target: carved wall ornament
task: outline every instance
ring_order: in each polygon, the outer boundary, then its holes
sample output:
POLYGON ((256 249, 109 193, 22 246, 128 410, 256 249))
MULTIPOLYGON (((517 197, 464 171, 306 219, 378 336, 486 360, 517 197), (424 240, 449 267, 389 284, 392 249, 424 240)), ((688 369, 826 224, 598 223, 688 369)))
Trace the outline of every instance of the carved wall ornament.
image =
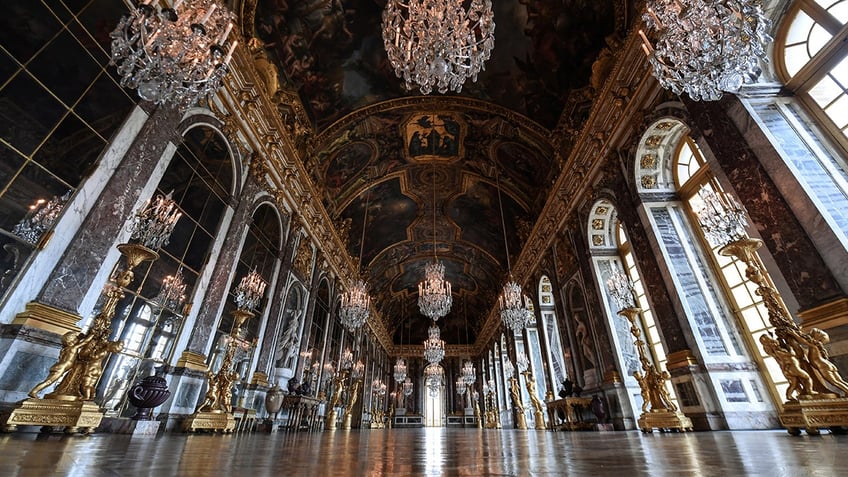
POLYGON ((641 183, 643 188, 648 189, 652 189, 656 188, 657 184, 656 176, 652 175, 643 175, 641 178, 641 183))
POLYGON ((307 284, 311 278, 312 261, 313 253, 312 247, 308 236, 302 235, 299 242, 293 265, 294 269, 298 271, 300 275, 304 277, 307 284))
POLYGON ((662 143, 663 137, 664 136, 658 135, 650 135, 645 141, 645 145, 648 147, 656 148, 657 147, 662 143))
POLYGON ((640 160, 640 167, 647 169, 651 169, 655 168, 657 164, 657 160, 656 155, 652 154, 643 154, 640 160))

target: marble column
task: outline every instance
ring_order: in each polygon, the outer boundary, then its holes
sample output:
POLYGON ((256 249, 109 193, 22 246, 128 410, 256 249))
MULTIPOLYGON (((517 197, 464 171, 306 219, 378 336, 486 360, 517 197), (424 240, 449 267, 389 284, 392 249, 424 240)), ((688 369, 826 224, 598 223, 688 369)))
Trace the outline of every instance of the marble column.
POLYGON ((167 146, 172 143, 178 143, 181 139, 175 132, 180 119, 180 113, 172 108, 158 107, 149 118, 101 194, 100 198, 89 213, 35 301, 71 313, 77 313, 81 303, 93 282, 107 255, 112 249, 115 240, 127 220, 134 212, 133 207, 138 201, 140 193, 157 166, 167 146))

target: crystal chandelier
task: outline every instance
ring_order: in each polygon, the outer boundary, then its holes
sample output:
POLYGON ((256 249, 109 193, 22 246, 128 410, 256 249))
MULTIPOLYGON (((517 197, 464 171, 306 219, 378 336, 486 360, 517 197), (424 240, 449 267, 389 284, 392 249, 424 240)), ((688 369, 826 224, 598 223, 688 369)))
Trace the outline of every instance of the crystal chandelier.
POLYGON ((186 108, 194 104, 199 97, 212 94, 219 89, 229 69, 229 63, 238 41, 227 42, 236 18, 233 13, 213 0, 176 0, 171 8, 160 8, 159 1, 141 0, 136 8, 122 18, 111 35, 111 64, 116 65, 122 86, 137 89, 140 98, 160 104, 168 102, 186 108))
POLYGON ((367 320, 370 314, 370 297, 367 291, 367 286, 365 282, 357 279, 350 291, 342 294, 340 300, 339 319, 343 326, 350 330, 355 330, 362 326, 367 320))
POLYGON ((473 385, 476 381, 476 371, 474 366, 471 361, 465 361, 461 370, 461 379, 468 385, 473 385))
POLYGON ((435 87, 441 94, 450 90, 460 92, 464 82, 469 77, 476 82, 477 74, 485 68, 485 63, 490 57, 494 44, 494 27, 491 0, 468 0, 462 1, 440 0, 389 0, 383 13, 382 33, 389 60, 397 76, 404 79, 406 89, 411 91, 417 86, 422 94, 429 94, 435 87))
POLYGON ((445 342, 440 339, 440 331, 437 325, 434 323, 428 328, 428 338, 424 343, 424 358, 431 364, 439 363, 444 358, 445 352, 445 342))
POLYGON ((766 59, 765 44, 771 41, 768 31, 771 23, 764 14, 759 0, 647 0, 647 13, 642 17, 648 28, 656 31, 657 41, 654 47, 642 31, 643 48, 651 63, 654 75, 663 87, 679 94, 685 92, 694 100, 718 100, 724 92, 737 92, 743 83, 756 80, 761 72, 757 61, 766 59))
POLYGON ((437 397, 441 386, 443 385, 445 372, 443 368, 437 363, 432 363, 424 368, 425 382, 431 397, 437 397))
POLYGON ((50 229, 67 202, 70 196, 70 190, 60 197, 55 195, 49 202, 44 199, 37 200, 34 204, 29 207, 29 210, 25 217, 13 227, 12 233, 18 237, 31 245, 36 245, 44 234, 50 229))
POLYGON ((455 384, 456 388, 457 394, 461 396, 464 395, 467 389, 467 384, 462 376, 458 377, 455 384))
POLYGON ((530 305, 529 297, 522 294, 521 286, 511 280, 503 287, 502 294, 499 296, 498 301, 500 316, 504 324, 513 331, 520 331, 525 328, 532 318, 532 311, 529 309, 530 305))
POLYGON ((182 267, 173 275, 169 275, 164 278, 159 292, 153 301, 162 307, 174 311, 178 311, 186 298, 185 294, 187 286, 183 278, 182 267))
POLYGON ((243 277, 239 284, 235 290, 235 301, 239 310, 251 310, 256 308, 261 300, 266 286, 266 283, 254 269, 247 276, 243 277))
POLYGON ((696 215, 709 243, 714 247, 726 245, 731 242, 747 237, 746 229, 747 221, 745 211, 732 195, 721 193, 717 193, 704 187, 699 193, 704 205, 696 211, 696 215))
POLYGON ((164 196, 158 195, 152 205, 148 201, 142 209, 136 212, 131 229, 131 239, 139 241, 144 246, 152 250, 156 250, 168 244, 172 232, 177 222, 182 215, 172 197, 172 192, 164 196))
POLYGON ((507 378, 509 378, 514 376, 515 368, 511 361, 507 358, 503 366, 503 370, 506 377, 507 378))
POLYGON ((360 360, 358 360, 351 369, 351 379, 356 380, 361 379, 364 374, 365 364, 360 360))
POLYGON ((396 382, 400 383, 404 381, 407 376, 407 364, 403 358, 398 358, 394 366, 393 371, 394 371, 393 376, 396 382))
POLYGON ((606 283, 610 295, 616 303, 620 310, 622 310, 635 307, 634 289, 634 285, 628 276, 624 271, 618 271, 610 276, 606 283))
POLYGON ((440 261, 436 260, 425 265, 425 279, 418 284, 419 292, 418 303, 421 313, 435 321, 444 316, 449 312, 452 304, 451 283, 444 279, 445 266, 440 261))
POLYGON ((513 280, 511 272, 511 265, 509 253, 509 246, 507 238, 506 231, 499 180, 499 174, 496 174, 497 187, 499 210, 501 221, 507 265, 510 280, 504 286, 501 294, 498 299, 498 303, 500 316, 503 322, 508 328, 514 332, 523 330, 532 318, 532 311, 530 311, 529 300, 527 296, 522 294, 521 286, 513 280))
POLYGON ((444 316, 451 310, 452 301, 451 283, 444 279, 445 269, 444 264, 439 261, 436 253, 437 249, 436 236, 436 171, 434 162, 432 166, 433 210, 433 262, 425 264, 425 279, 418 284, 419 295, 418 302, 419 308, 422 314, 435 321, 444 316))

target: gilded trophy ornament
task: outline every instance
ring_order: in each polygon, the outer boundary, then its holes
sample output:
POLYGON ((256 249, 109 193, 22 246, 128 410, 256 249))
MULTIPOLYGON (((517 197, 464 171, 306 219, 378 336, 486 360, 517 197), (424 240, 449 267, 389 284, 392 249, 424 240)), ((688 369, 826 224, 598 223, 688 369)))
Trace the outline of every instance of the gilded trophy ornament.
POLYGON ((546 426, 544 414, 544 407, 537 394, 537 387, 535 378, 529 370, 522 373, 525 377, 525 385, 531 400, 531 403, 534 409, 534 419, 535 429, 540 430, 545 430, 546 426))

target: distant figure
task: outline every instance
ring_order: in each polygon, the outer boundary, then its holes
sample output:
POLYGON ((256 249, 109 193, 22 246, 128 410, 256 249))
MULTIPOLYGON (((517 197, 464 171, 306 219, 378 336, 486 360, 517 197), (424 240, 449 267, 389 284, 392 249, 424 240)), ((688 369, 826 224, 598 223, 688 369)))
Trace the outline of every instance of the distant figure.
POLYGON ((290 394, 294 394, 296 393, 299 386, 299 380, 293 378, 289 380, 287 385, 287 389, 290 394))
POLYGON ((592 396, 592 400, 590 404, 590 408, 593 414, 596 416, 598 423, 602 423, 605 422, 606 414, 604 402, 601 400, 597 394, 592 396))
POLYGON ((574 383, 567 377, 562 383, 563 388, 559 392, 559 397, 564 398, 571 396, 573 393, 573 389, 574 383))

